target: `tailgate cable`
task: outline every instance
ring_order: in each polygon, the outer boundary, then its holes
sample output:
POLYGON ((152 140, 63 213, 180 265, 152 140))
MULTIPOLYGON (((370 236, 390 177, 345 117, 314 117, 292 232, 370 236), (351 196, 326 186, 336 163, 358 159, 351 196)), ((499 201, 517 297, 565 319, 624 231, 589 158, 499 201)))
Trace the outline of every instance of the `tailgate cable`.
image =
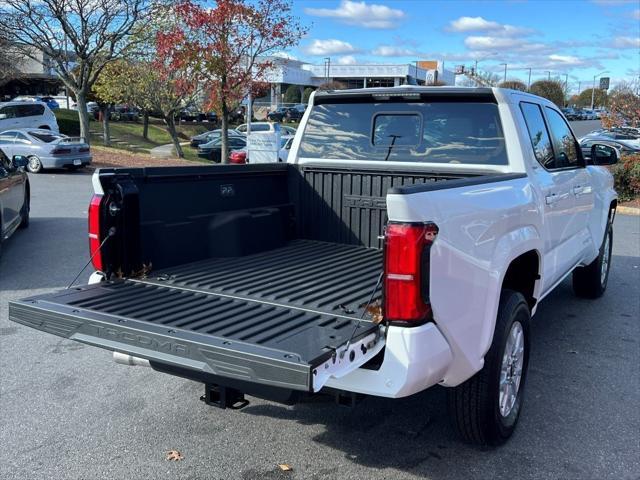
POLYGON ((340 358, 343 358, 346 353, 349 349, 351 343, 356 332, 360 326, 362 320, 368 308, 371 304, 377 290, 381 283, 382 277, 383 279, 384 272, 381 272, 379 276, 375 286, 370 296, 368 301, 364 307, 360 316, 346 344, 346 348, 340 353, 340 358))
POLYGON ((70 289, 83 272, 92 261, 94 257, 102 248, 105 244, 107 240, 115 235, 116 231, 116 227, 111 227, 108 231, 107 235, 96 250, 93 253, 90 258, 84 266, 67 287, 67 289, 70 289))

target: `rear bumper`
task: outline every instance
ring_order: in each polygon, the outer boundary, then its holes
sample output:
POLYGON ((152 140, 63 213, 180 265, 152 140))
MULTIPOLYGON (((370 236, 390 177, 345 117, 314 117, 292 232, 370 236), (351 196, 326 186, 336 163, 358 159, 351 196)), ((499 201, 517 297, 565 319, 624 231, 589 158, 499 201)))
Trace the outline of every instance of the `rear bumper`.
POLYGON ((341 378, 330 378, 325 386, 342 390, 382 397, 397 398, 408 396, 421 391, 442 381, 445 373, 452 362, 453 356, 450 348, 444 337, 434 323, 428 323, 418 327, 410 328, 393 326, 389 327, 386 337, 386 344, 383 362, 379 370, 369 370, 361 368, 350 373, 341 378))
POLYGON ((63 157, 45 156, 39 157, 40 160, 44 168, 61 168, 70 166, 74 166, 74 160, 80 160, 82 167, 91 164, 92 160, 92 155, 77 155, 75 156, 67 156, 63 157))

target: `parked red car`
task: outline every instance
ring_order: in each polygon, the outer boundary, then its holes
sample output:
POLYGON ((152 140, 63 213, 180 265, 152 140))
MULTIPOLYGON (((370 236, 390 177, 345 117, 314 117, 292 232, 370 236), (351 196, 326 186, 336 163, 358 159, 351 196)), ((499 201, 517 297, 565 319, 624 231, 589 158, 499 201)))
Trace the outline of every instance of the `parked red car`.
POLYGON ((235 150, 230 153, 229 158, 229 163, 234 164, 245 164, 246 162, 246 158, 247 154, 246 150, 235 150))

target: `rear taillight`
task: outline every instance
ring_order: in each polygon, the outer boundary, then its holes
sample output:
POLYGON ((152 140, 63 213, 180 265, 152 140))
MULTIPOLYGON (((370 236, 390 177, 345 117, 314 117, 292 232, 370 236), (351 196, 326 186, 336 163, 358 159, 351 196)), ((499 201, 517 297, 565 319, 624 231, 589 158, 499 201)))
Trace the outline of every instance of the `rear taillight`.
POLYGON ((52 152, 51 151, 52 155, 60 155, 67 154, 71 153, 71 149, 65 148, 55 148, 52 152))
POLYGON ((389 321, 412 322, 418 322, 429 319, 431 315, 431 309, 428 297, 429 263, 430 248, 438 233, 438 227, 432 223, 417 224, 401 223, 388 223, 385 234, 384 317, 389 321))
POLYGON ((103 195, 97 195, 97 194, 92 197, 89 208, 88 217, 89 244, 90 248, 90 254, 92 257, 92 263, 96 270, 103 271, 102 256, 99 248, 101 243, 100 220, 101 206, 103 195))

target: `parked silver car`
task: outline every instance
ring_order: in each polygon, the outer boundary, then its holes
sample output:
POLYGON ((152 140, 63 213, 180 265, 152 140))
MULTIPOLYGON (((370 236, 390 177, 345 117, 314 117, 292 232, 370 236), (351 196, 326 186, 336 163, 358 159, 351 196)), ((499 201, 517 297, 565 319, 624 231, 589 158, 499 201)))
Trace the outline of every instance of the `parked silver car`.
POLYGON ((71 137, 48 130, 38 129, 18 129, 14 130, 8 130, 0 133, 0 145, 9 158, 19 154, 28 158, 27 170, 32 173, 38 173, 44 168, 60 168, 64 167, 72 169, 81 168, 90 164, 92 160, 89 146, 81 139, 77 137, 71 137))

